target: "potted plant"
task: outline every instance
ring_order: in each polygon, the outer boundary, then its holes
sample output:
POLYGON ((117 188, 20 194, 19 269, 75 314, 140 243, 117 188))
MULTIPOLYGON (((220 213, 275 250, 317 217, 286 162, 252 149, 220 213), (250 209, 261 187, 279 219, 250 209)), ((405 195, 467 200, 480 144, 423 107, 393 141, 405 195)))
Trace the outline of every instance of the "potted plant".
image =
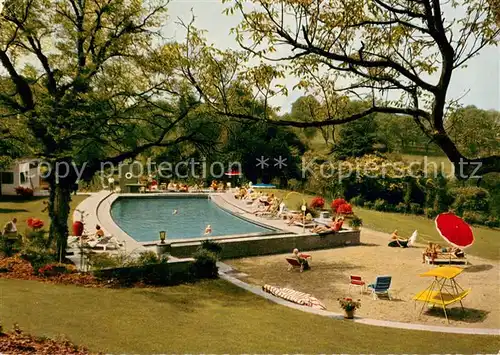
POLYGON ((362 219, 355 215, 354 215, 351 219, 349 223, 351 228, 354 230, 359 230, 359 229, 362 225, 362 219))
POLYGON ((351 298, 339 298, 338 300, 341 307, 345 312, 344 318, 347 319, 353 319, 354 317, 355 310, 361 307, 361 304, 359 298, 356 302, 351 298))

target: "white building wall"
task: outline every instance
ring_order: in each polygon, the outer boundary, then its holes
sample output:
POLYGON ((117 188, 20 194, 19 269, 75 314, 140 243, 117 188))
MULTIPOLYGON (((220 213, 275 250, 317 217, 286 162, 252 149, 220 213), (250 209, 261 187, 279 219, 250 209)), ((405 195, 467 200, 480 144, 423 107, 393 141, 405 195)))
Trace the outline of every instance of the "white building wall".
POLYGON ((37 193, 40 187, 40 178, 38 173, 38 168, 30 169, 30 163, 37 162, 34 160, 27 160, 23 161, 18 161, 13 164, 10 168, 3 172, 12 172, 14 175, 14 179, 13 184, 6 184, 2 182, 1 191, 3 195, 16 195, 15 187, 20 186, 33 189, 37 193), (22 184, 21 180, 21 173, 24 173, 26 178, 22 184))

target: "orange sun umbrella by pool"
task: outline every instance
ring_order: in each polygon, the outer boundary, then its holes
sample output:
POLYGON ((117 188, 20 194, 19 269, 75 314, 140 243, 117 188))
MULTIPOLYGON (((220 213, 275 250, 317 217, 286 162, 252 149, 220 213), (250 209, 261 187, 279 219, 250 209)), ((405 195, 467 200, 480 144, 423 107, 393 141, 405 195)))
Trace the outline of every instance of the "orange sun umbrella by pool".
POLYGON ((463 219, 450 212, 442 213, 437 216, 435 221, 436 227, 440 235, 449 243, 458 248, 463 249, 468 247, 472 245, 474 241, 474 236, 471 228, 463 219))

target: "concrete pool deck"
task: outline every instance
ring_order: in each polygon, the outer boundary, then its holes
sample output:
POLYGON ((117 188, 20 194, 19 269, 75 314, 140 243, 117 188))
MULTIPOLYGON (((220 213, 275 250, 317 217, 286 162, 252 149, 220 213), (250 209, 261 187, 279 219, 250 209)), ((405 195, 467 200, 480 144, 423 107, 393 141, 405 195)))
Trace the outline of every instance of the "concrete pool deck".
MULTIPOLYGON (((116 193, 104 190, 93 194, 79 205, 76 209, 84 212, 85 224, 87 228, 100 224, 106 235, 112 235, 124 245, 120 251, 130 254, 136 254, 156 247, 158 241, 139 242, 129 235, 116 224, 111 215, 111 207, 116 200, 123 197, 150 198, 160 197, 165 198, 209 198, 220 208, 240 218, 272 230, 268 233, 258 233, 235 235, 229 235, 167 240, 168 252, 175 257, 190 257, 203 240, 210 239, 227 245, 223 254, 225 258, 287 252, 296 247, 302 250, 322 249, 353 244, 359 244, 359 232, 346 230, 334 235, 320 237, 304 228, 287 224, 285 220, 267 218, 254 215, 252 210, 242 201, 235 199, 232 193, 163 193, 116 193)), ((73 218, 74 221, 80 220, 80 213, 75 211, 73 218)), ((111 254, 116 251, 110 249, 111 254)))

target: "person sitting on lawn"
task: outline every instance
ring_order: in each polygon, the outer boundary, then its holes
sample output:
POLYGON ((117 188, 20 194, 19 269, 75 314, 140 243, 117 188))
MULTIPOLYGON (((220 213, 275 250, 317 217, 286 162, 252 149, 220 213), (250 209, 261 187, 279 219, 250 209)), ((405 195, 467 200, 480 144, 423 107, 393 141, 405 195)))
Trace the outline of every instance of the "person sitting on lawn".
POLYGON ((301 266, 301 271, 310 269, 310 267, 307 259, 303 254, 299 253, 299 251, 296 247, 293 251, 293 256, 296 260, 297 259, 301 266))
POLYGON ((13 217, 10 221, 5 224, 2 231, 2 235, 6 237, 12 238, 17 237, 18 232, 17 229, 16 222, 17 224, 17 218, 13 217))
POLYGON ((398 233, 398 230, 395 230, 391 235, 391 240, 388 245, 392 247, 398 247, 405 248, 409 245, 408 244, 409 239, 405 239, 400 237, 398 233))

